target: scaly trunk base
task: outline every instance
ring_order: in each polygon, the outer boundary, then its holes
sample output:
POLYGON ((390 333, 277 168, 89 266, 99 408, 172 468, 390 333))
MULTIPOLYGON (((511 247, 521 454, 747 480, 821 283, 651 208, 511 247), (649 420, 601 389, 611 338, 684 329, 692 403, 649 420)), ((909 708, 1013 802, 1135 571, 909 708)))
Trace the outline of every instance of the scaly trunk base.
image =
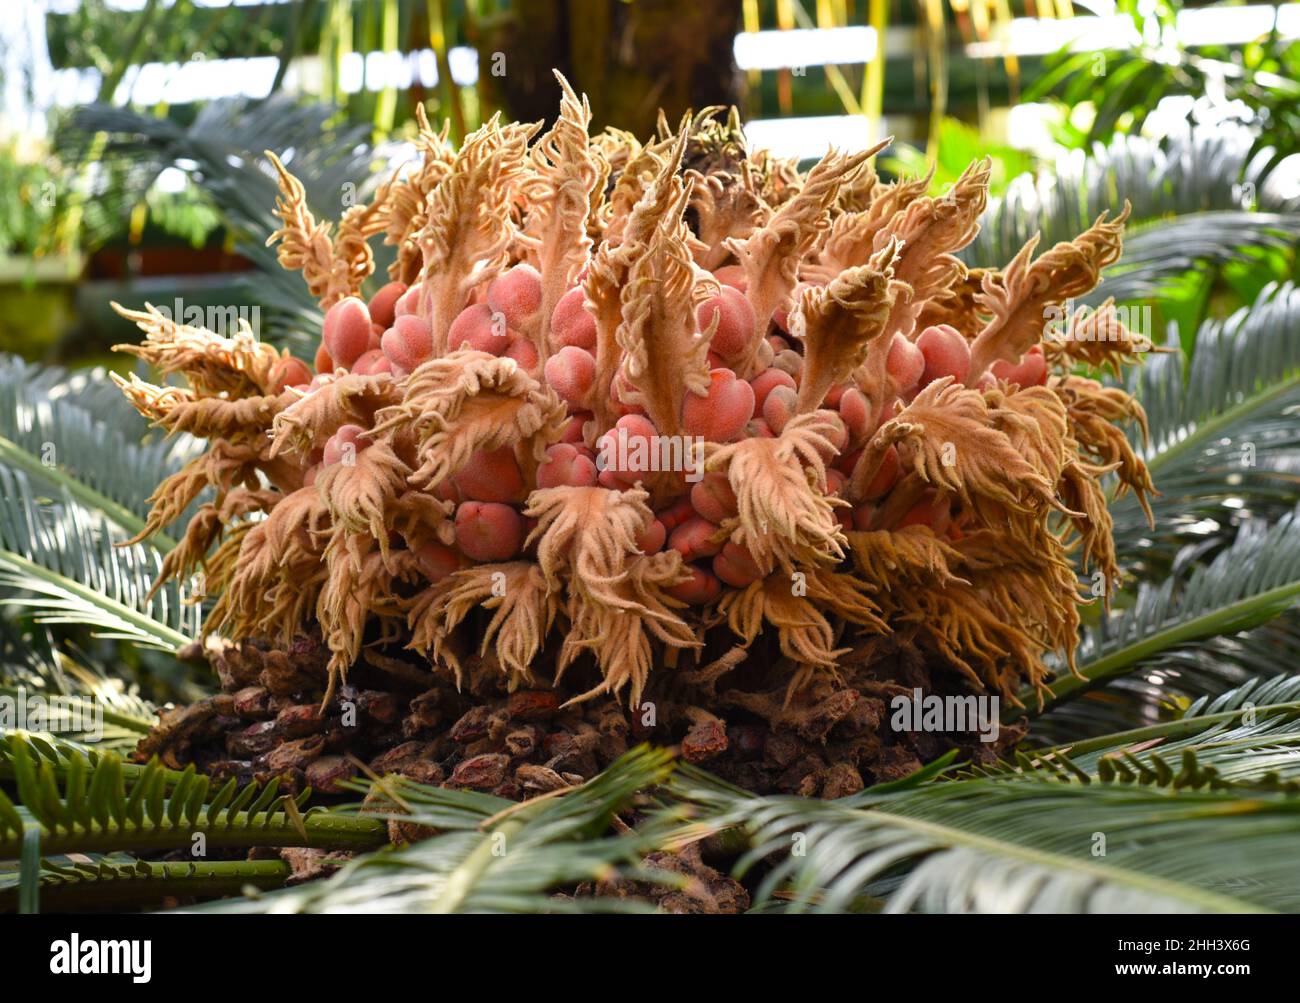
POLYGON ((265 782, 278 776, 283 789, 311 788, 326 795, 344 795, 338 782, 359 773, 358 761, 376 774, 399 773, 422 783, 485 791, 517 801, 588 780, 640 741, 675 747, 682 757, 751 792, 834 798, 907 775, 956 746, 965 762, 990 763, 1021 737, 1022 729, 1003 727, 994 742, 981 742, 978 733, 894 730, 891 703, 919 688, 927 694, 959 694, 954 671, 934 671, 904 636, 863 647, 842 659, 838 679, 825 674, 786 699, 791 666, 777 652, 758 645, 749 652, 733 649, 702 665, 657 671, 635 711, 622 699, 604 696, 564 708, 561 703, 588 688, 579 665, 565 675, 565 687, 504 691, 500 674, 467 665, 467 684, 459 692, 453 681, 401 656, 369 648, 322 714, 327 652, 317 639, 302 639, 285 651, 258 645, 209 642, 207 653, 221 680, 222 692, 188 707, 166 712, 134 754, 141 762, 156 754, 172 769, 190 764, 216 777, 265 782))

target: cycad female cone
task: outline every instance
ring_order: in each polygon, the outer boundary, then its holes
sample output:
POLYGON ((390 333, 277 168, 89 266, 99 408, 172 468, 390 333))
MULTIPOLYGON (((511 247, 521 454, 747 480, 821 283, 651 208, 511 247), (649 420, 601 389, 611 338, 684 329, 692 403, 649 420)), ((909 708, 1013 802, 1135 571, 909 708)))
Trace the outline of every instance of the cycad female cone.
MULTIPOLYGON (((1128 339, 1043 338, 1048 317, 1098 284, 1100 270, 1119 258, 1123 214, 1037 256, 1033 240, 1001 271, 969 271, 953 254, 972 240, 986 202, 989 162, 974 162, 944 196, 927 196, 928 178, 881 183, 862 154, 829 153, 806 173, 763 152, 747 155, 734 114, 723 124, 712 109, 643 145, 619 131, 588 135, 589 107, 562 81, 561 114, 552 129, 491 120, 455 150, 421 118, 421 159, 331 226, 315 222, 300 185, 280 164, 279 262, 302 273, 325 316, 314 368, 244 334, 229 338, 127 310, 147 339, 128 350, 189 387, 119 380, 137 409, 164 429, 208 439, 210 449, 157 488, 148 532, 166 526, 211 486, 164 570, 172 578, 202 570, 216 602, 207 626, 229 642, 210 642, 228 693, 148 745, 221 768, 327 781, 349 751, 425 777, 519 794, 595 769, 633 738, 682 743, 684 753, 753 786, 835 794, 896 773, 971 735, 928 736, 890 730, 883 702, 913 689, 996 694, 1007 701, 1048 678, 1045 657, 1072 655, 1083 572, 1118 579, 1102 474, 1144 497, 1152 488, 1144 466, 1114 422, 1144 418, 1126 394, 1070 373, 1076 363, 1125 364, 1128 339), (374 265, 367 239, 380 233, 397 251, 387 284, 362 298, 374 265)), ((1115 324, 1106 307, 1088 322, 1115 324)))

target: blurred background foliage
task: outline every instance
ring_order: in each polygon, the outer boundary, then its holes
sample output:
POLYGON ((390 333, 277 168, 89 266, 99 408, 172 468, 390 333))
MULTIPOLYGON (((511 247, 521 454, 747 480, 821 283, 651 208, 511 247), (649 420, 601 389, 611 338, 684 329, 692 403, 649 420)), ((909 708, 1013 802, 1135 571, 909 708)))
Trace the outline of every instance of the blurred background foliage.
MULTIPOLYGON (((595 127, 613 125, 648 137, 661 106, 672 121, 689 108, 737 104, 755 142, 807 160, 834 144, 860 147, 887 133, 897 140, 878 165, 885 174, 933 172, 932 188, 940 192, 979 154, 994 158, 993 192, 1068 155, 1130 135, 1162 141, 1195 125, 1245 127, 1270 169, 1295 154, 1300 98, 1300 5, 1185 4, 1166 0, 1099 0, 1090 7, 1060 0, 683 0, 30 0, 25 19, 3 33, 6 137, 0 137, 0 299, 40 323, 3 324, 0 348, 45 361, 108 362, 107 347, 127 330, 106 308, 109 299, 256 304, 270 338, 315 326, 309 302, 284 278, 246 280, 273 259, 260 248, 273 196, 261 150, 271 147, 331 168, 315 183, 315 205, 336 216, 339 184, 372 184, 376 173, 409 157, 414 107, 421 103, 458 138, 497 111, 515 119, 546 119, 555 108, 552 66, 591 98, 595 127)), ((1287 277, 1280 258, 1269 266, 1270 277, 1287 277)))

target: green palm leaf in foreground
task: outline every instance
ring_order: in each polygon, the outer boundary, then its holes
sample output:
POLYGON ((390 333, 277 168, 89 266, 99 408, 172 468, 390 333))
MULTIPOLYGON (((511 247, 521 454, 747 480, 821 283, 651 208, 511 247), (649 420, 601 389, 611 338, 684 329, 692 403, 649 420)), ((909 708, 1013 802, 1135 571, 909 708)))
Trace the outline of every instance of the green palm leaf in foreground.
POLYGON ((1078 779, 1080 772, 1093 779, 1132 767, 1140 781, 1149 784, 1148 769, 1162 775, 1188 753, 1194 754, 1198 779, 1213 779, 1228 784, 1295 785, 1300 779, 1300 731, 1296 730, 1300 712, 1300 676, 1290 675, 1263 680, 1255 679, 1218 696, 1198 699, 1176 720, 1032 752, 1038 769, 1050 770, 1066 780, 1071 778, 1051 765, 1055 757, 1068 756, 1068 770, 1078 779))
POLYGON ((239 789, 233 780, 219 789, 192 769, 181 771, 122 763, 115 755, 13 733, 0 746, 0 778, 15 783, 21 808, 0 792, 0 859, 23 863, 0 867, 0 909, 18 903, 24 880, 28 887, 24 909, 65 902, 123 904, 156 902, 169 895, 213 896, 234 893, 236 880, 262 888, 278 887, 289 872, 278 860, 250 867, 201 859, 178 863, 149 863, 123 853, 187 849, 201 832, 211 849, 294 846, 355 850, 373 849, 385 841, 390 817, 421 841, 403 849, 390 848, 362 856, 330 880, 261 897, 214 904, 217 911, 387 911, 492 912, 648 910, 649 904, 639 899, 550 897, 550 892, 618 875, 673 884, 680 879, 638 867, 639 859, 662 844, 680 818, 670 811, 658 814, 633 833, 610 835, 610 821, 642 792, 668 779, 672 755, 663 749, 636 748, 591 782, 523 805, 487 794, 424 786, 396 776, 354 787, 368 794, 365 803, 336 809, 306 808, 310 790, 296 798, 277 793, 277 783, 239 789), (66 859, 70 853, 92 856, 90 862, 66 859))
POLYGON ((1049 767, 1053 757, 1044 752, 1024 769, 868 792, 831 803, 786 797, 760 798, 730 787, 692 767, 680 767, 671 784, 673 792, 695 807, 699 820, 682 835, 689 839, 730 827, 743 830, 751 846, 736 868, 741 875, 760 865, 769 868, 756 895, 760 908, 787 899, 793 909, 885 908, 889 911, 1025 912, 1259 911, 1300 909, 1300 875, 1294 867, 1294 849, 1300 836, 1300 799, 1276 788, 1300 775, 1300 677, 1245 687, 1216 701, 1199 703, 1178 722, 1068 749, 1071 768, 1049 767))
MULTIPOLYGON (((1172 136, 1162 144, 1136 136, 1117 136, 1107 147, 1096 146, 1089 157, 1077 150, 1042 176, 1027 174, 1012 181, 1004 198, 991 202, 981 221, 981 231, 961 256, 969 265, 994 266, 1011 258, 1036 232, 1041 234, 1043 248, 1070 239, 1087 228, 1101 211, 1119 211, 1126 200, 1132 205, 1132 231, 1126 241, 1126 263, 1137 240, 1144 267, 1114 269, 1111 274, 1132 285, 1138 275, 1143 281, 1132 288, 1149 290, 1186 269, 1192 260, 1221 261, 1236 257, 1238 248, 1258 242, 1269 230, 1295 233, 1295 199, 1286 197, 1267 172, 1268 156, 1250 156, 1255 134, 1245 126, 1196 129, 1189 134, 1172 136), (1161 244, 1162 221, 1184 217, 1198 225, 1208 217, 1233 224, 1192 231, 1196 240, 1188 246, 1161 244), (1249 202, 1262 213, 1256 221, 1240 211, 1249 202)), ((1108 281, 1093 296, 1117 295, 1114 282, 1108 281)))
MULTIPOLYGON (((72 374, 58 367, 38 367, 11 357, 0 360, 0 466, 23 471, 28 477, 60 494, 65 489, 78 503, 102 514, 131 536, 142 531, 150 506, 147 499, 154 486, 173 473, 192 455, 197 443, 187 436, 141 442, 146 424, 99 369, 72 374)), ((172 543, 166 536, 154 535, 154 545, 167 549, 172 543)))
POLYGON ((174 583, 164 586, 152 598, 148 595, 162 563, 158 552, 147 545, 114 546, 122 538, 102 515, 93 515, 64 491, 59 501, 44 501, 37 496, 24 473, 0 466, 0 588, 6 593, 1 602, 34 609, 39 623, 87 625, 101 636, 128 640, 136 644, 175 651, 197 635, 201 612, 199 606, 186 604, 174 583))
POLYGON ((79 854, 74 857, 43 860, 28 902, 20 902, 22 873, 0 866, 0 911, 71 910, 93 908, 118 908, 155 904, 169 897, 231 895, 246 893, 249 888, 279 888, 291 874, 291 867, 282 860, 192 861, 147 862, 124 855, 103 856, 79 854))
MULTIPOLYGON (((31 760, 33 769, 40 770, 48 768, 59 784, 63 784, 74 760, 81 757, 91 767, 98 766, 108 750, 57 735, 19 730, 14 730, 3 734, 3 739, 0 743, 0 779, 13 780, 19 769, 15 757, 24 755, 31 760)), ((164 792, 172 790, 183 776, 182 772, 157 766, 155 770, 162 778, 164 792)), ((126 781, 132 783, 145 768, 137 764, 119 761, 118 768, 126 781)))
MULTIPOLYGON (((1300 601, 1300 509, 1293 510, 1272 526, 1244 523, 1233 543, 1207 564, 1193 566, 1188 574, 1171 576, 1158 586, 1142 584, 1131 608, 1115 612, 1084 632, 1077 652, 1078 673, 1062 672, 1050 688, 1049 706, 1098 683, 1132 670, 1141 662, 1186 644, 1250 629, 1276 617, 1300 601)), ((1038 698, 1031 690, 1022 694, 1022 701, 1033 709, 1038 698)))
POLYGON ((631 751, 590 782, 559 795, 519 804, 484 794, 427 787, 390 777, 372 789, 403 824, 430 827, 428 837, 406 848, 366 855, 323 882, 270 894, 259 900, 215 904, 206 911, 266 912, 501 912, 644 911, 652 908, 647 902, 629 898, 555 897, 550 893, 579 883, 622 875, 664 881, 673 879, 638 868, 636 862, 663 842, 676 815, 666 813, 623 835, 608 834, 613 814, 627 807, 638 792, 665 781, 671 771, 671 756, 666 750, 643 747, 631 751))
MULTIPOLYGON (((0 802, 0 858, 18 858, 22 833, 40 832, 27 869, 44 855, 181 845, 199 828, 223 845, 373 846, 391 817, 414 844, 366 853, 323 882, 211 904, 204 911, 243 912, 551 912, 649 908, 645 899, 573 897, 575 883, 618 877, 665 884, 676 880, 641 863, 648 854, 724 833, 744 849, 734 875, 757 878, 756 908, 981 911, 1248 911, 1300 908, 1300 881, 1292 853, 1300 832, 1300 799, 1288 793, 1300 780, 1300 676, 1248 685, 1212 701, 1200 701, 1180 721, 1020 757, 1019 763, 945 781, 943 760, 911 778, 835 802, 750 795, 688 765, 675 769, 667 751, 637 748, 589 783, 520 805, 485 794, 429 787, 392 777, 366 785, 366 805, 294 815, 273 787, 236 794, 232 784, 214 796, 205 778, 144 767, 127 783, 114 756, 91 767, 78 755, 59 757, 11 737, 8 752, 26 811, 0 802), (642 823, 611 834, 613 816, 639 802, 642 823)), ((73 868, 58 856, 39 865, 27 904, 49 889, 55 903, 93 885, 96 900, 120 904, 175 894, 229 893, 239 865, 163 867, 117 856, 73 868)), ((0 899, 15 896, 24 872, 0 869, 0 899)), ((271 888, 285 872, 269 867, 247 877, 252 885, 271 888)))
MULTIPOLYGON (((1225 519, 1224 501, 1266 512, 1293 507, 1300 492, 1300 425, 1293 411, 1300 406, 1300 289, 1289 283, 1267 286, 1252 305, 1223 320, 1208 319, 1197 332, 1189 364, 1175 354, 1155 354, 1129 375, 1128 387, 1147 411, 1151 441, 1145 457, 1162 495, 1153 501, 1157 527, 1154 543, 1179 538, 1193 525, 1206 518, 1225 519)), ((1123 498, 1114 505, 1116 543, 1120 550, 1136 557, 1151 534, 1133 498, 1123 498)))
POLYGON ((21 809, 0 790, 0 859, 16 859, 33 834, 42 854, 170 851, 191 849, 199 833, 211 849, 259 846, 299 846, 362 849, 373 848, 385 842, 385 826, 375 818, 304 809, 311 792, 309 788, 296 797, 278 793, 278 779, 263 786, 250 784, 240 788, 233 778, 216 790, 210 778, 189 767, 169 786, 168 772, 155 762, 128 774, 118 756, 109 752, 94 760, 76 753, 69 755, 60 776, 49 758, 33 757, 26 735, 12 734, 8 738, 8 758, 21 809))

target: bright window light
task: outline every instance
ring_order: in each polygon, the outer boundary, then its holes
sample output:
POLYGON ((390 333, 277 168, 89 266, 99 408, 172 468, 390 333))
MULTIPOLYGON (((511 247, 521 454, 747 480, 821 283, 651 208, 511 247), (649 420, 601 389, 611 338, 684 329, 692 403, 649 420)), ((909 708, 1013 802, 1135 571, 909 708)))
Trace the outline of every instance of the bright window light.
POLYGON ((373 51, 365 54, 365 84, 368 90, 382 90, 388 87, 409 87, 412 77, 410 69, 406 64, 404 52, 396 51, 389 52, 373 51))
POLYGON ((1068 45, 1075 51, 1093 51, 1102 49, 1133 48, 1140 44, 1141 38, 1130 18, 1120 15, 1102 17, 1083 16, 1067 19, 1015 18, 1005 28, 1005 39, 974 43, 966 47, 967 54, 976 57, 995 57, 1009 51, 1022 56, 1043 55, 1055 52, 1068 45))
MULTIPOLYGON (((115 101, 147 105, 163 102, 177 105, 212 99, 239 96, 261 98, 268 95, 278 67, 278 58, 271 56, 229 59, 196 59, 183 63, 147 63, 131 67, 119 87, 115 101)), ((339 84, 343 93, 356 93, 362 90, 378 91, 388 87, 409 88, 417 77, 426 88, 438 85, 435 54, 428 49, 410 53, 389 52, 347 53, 341 62, 339 84)), ((69 68, 52 72, 52 98, 55 105, 68 106, 94 101, 101 77, 95 68, 69 68)), ((472 86, 478 79, 477 51, 463 46, 451 49, 448 55, 453 81, 462 86, 472 86)), ((299 78, 292 69, 287 82, 291 85, 299 78)), ((306 56, 300 62, 319 62, 316 56, 306 56)))
POLYGON ((1008 108, 1006 132, 1010 143, 1019 149, 1030 150, 1041 153, 1052 150, 1056 146, 1049 125, 1061 116, 1056 106, 1044 103, 1025 102, 1008 108))
POLYGON ((149 106, 162 101, 171 104, 184 104, 202 100, 237 96, 264 97, 269 93, 279 61, 270 56, 223 60, 193 60, 183 63, 147 63, 131 69, 119 86, 115 99, 119 103, 131 102, 149 106))
POLYGON ((1269 174, 1269 186, 1277 196, 1284 200, 1288 200, 1300 198, 1300 154, 1291 154, 1279 162, 1269 174))
POLYGON ((733 51, 738 66, 744 70, 767 70, 793 67, 864 63, 874 58, 877 46, 876 31, 868 25, 826 29, 771 30, 741 33, 735 39, 733 51))
POLYGON ((845 153, 857 152, 868 148, 878 141, 877 137, 883 133, 884 122, 877 123, 878 128, 873 128, 873 123, 861 116, 819 116, 781 119, 756 119, 745 123, 744 130, 751 149, 766 148, 778 157, 814 158, 823 156, 831 146, 845 153))
MULTIPOLYGON (((1229 44, 1229 40, 1243 43, 1267 34, 1273 27, 1275 16, 1274 8, 1267 6, 1236 7, 1208 8, 1181 11, 1176 18, 1176 29, 1179 40, 1185 45, 1191 46, 1229 44)), ((1300 5, 1291 5, 1294 10, 1300 5)))
POLYGON ((1277 15, 1277 25, 1280 36, 1284 38, 1295 38, 1300 37, 1300 4, 1289 4, 1278 8, 1277 15))
POLYGON ((455 46, 448 51, 448 59, 452 80, 460 86, 471 86, 477 82, 479 71, 477 49, 465 46, 455 46))
MULTIPOLYGON (((1105 49, 1131 49, 1141 44, 1142 40, 1132 20, 1125 15, 1108 14, 1101 16, 1083 16, 1061 20, 1033 18, 1015 18, 1008 25, 994 30, 1002 37, 966 46, 970 56, 993 57, 1009 52, 1025 56, 1049 54, 1069 45, 1073 51, 1095 51, 1105 49)), ((1276 22, 1280 36, 1285 39, 1300 37, 1300 3, 1291 3, 1278 6, 1258 5, 1183 10, 1176 19, 1177 40, 1187 46, 1244 44, 1267 34, 1276 22)))
POLYGON ((1147 117, 1142 128, 1143 134, 1152 138, 1164 137, 1185 128, 1189 118, 1196 106, 1196 98, 1190 95, 1170 95, 1161 99, 1147 117))
POLYGON ((364 67, 365 63, 364 56, 357 52, 350 52, 345 54, 339 65, 338 86, 344 93, 357 93, 362 89, 365 77, 364 67))
POLYGON ((185 189, 189 182, 188 176, 178 168, 169 165, 160 173, 154 183, 155 188, 160 192, 172 194, 179 193, 185 189))
MULTIPOLYGON (((200 8, 218 9, 231 6, 239 7, 248 6, 276 5, 297 2, 299 0, 195 0, 194 5, 200 8)), ((56 14, 73 14, 85 0, 46 0, 50 12, 56 14)), ((144 8, 145 0, 107 0, 106 7, 111 10, 127 12, 136 12, 144 8)), ((176 0, 163 0, 162 7, 173 7, 176 0)))

